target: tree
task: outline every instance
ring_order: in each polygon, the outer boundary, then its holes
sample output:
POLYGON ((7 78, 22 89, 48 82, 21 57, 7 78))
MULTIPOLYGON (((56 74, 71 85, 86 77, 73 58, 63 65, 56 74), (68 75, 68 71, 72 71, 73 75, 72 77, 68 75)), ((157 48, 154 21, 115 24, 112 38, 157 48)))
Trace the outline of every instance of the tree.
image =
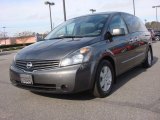
POLYGON ((153 22, 148 22, 145 24, 147 28, 151 28, 155 30, 159 30, 160 32, 160 22, 152 21, 153 22))
POLYGON ((35 32, 25 31, 24 32, 18 33, 17 33, 13 36, 18 37, 24 37, 35 36, 35 32))

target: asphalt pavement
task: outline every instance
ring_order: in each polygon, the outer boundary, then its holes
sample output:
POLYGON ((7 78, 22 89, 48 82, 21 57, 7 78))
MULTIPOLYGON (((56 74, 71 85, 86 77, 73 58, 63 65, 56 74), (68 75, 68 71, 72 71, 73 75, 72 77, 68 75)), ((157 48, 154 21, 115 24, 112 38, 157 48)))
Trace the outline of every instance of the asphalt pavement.
POLYGON ((43 94, 33 93, 29 91, 17 88, 11 85, 9 78, 9 67, 16 52, 16 51, 5 54, 0 53, 0 120, 160 120, 160 61, 159 63, 160 55, 160 42, 153 43, 154 58, 154 62, 152 67, 148 69, 145 69, 139 66, 131 70, 119 77, 117 83, 114 87, 113 91, 111 95, 105 98, 94 98, 87 92, 71 95, 65 95, 43 94))

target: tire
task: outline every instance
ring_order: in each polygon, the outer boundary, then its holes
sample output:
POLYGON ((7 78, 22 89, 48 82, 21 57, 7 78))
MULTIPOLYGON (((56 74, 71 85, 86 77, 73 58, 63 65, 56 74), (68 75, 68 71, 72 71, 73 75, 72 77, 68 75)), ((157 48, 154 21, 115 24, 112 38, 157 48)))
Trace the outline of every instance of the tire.
POLYGON ((112 89, 114 80, 114 70, 112 64, 107 60, 103 60, 99 65, 97 69, 95 80, 95 83, 93 91, 93 95, 96 97, 103 98, 109 95, 112 89))
POLYGON ((153 55, 151 50, 150 47, 148 51, 144 62, 143 65, 144 68, 148 68, 152 66, 153 59, 153 55))
POLYGON ((157 36, 155 39, 155 41, 160 41, 160 38, 157 36))

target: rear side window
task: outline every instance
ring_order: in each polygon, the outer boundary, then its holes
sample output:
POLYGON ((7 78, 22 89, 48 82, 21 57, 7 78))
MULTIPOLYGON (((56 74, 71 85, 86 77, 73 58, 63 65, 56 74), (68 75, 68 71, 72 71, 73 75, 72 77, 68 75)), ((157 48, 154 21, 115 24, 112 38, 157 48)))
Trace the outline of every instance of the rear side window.
POLYGON ((109 26, 109 30, 112 34, 113 29, 124 28, 125 32, 125 34, 128 34, 128 31, 126 25, 124 21, 120 15, 115 15, 110 22, 109 26))
POLYGON ((145 26, 141 20, 139 18, 129 14, 124 14, 122 15, 128 27, 130 33, 142 31, 147 31, 146 27, 145 26))

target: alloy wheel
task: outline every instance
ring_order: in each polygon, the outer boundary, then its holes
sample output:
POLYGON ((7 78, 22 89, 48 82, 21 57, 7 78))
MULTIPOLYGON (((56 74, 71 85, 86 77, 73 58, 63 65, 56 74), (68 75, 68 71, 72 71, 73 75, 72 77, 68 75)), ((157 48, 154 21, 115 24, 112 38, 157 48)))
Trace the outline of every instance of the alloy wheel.
POLYGON ((103 91, 106 92, 110 89, 112 82, 112 75, 111 70, 108 66, 104 66, 101 71, 100 74, 100 86, 103 91))

